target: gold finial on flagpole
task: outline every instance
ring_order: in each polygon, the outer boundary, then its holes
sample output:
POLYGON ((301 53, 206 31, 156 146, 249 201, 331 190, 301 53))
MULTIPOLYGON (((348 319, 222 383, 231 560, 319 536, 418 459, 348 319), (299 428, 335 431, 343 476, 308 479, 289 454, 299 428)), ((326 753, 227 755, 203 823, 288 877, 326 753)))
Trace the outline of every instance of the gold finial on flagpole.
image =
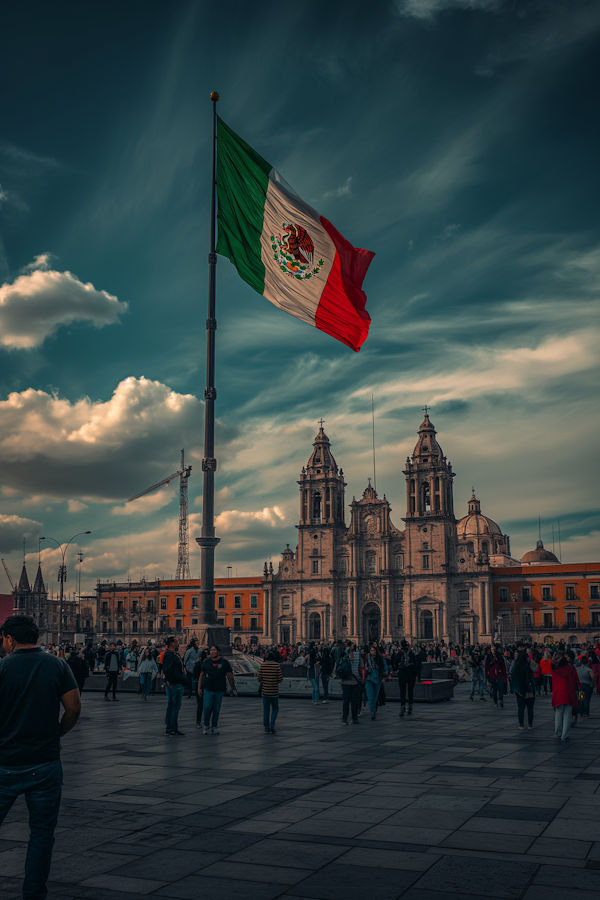
POLYGON ((213 102, 217 102, 220 98, 220 96, 218 92, 213 92, 210 94, 210 98, 213 102))

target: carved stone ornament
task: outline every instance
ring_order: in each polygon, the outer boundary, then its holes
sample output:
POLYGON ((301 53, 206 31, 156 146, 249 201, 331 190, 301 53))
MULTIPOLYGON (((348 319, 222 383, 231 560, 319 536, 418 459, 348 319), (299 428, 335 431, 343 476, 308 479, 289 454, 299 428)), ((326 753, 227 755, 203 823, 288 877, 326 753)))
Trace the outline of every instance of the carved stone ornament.
POLYGON ((369 510, 367 514, 363 518, 363 530, 370 534, 374 534, 378 533, 379 529, 379 518, 377 514, 375 514, 374 510, 369 510))
POLYGON ((367 581, 363 586, 361 591, 363 602, 368 601, 379 601, 380 595, 380 588, 379 584, 373 581, 367 581))

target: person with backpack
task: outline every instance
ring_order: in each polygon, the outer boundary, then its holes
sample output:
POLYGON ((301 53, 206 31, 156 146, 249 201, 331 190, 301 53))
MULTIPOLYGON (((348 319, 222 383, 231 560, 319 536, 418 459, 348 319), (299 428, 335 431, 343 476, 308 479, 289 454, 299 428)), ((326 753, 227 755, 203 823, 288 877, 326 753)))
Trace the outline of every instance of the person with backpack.
POLYGON ((469 700, 473 702, 476 689, 479 690, 480 701, 485 701, 484 690, 490 692, 486 686, 483 661, 483 655, 478 644, 469 655, 468 660, 471 672, 471 688, 469 700))
POLYGON ((414 685, 415 685, 417 674, 417 664, 414 651, 410 648, 407 641, 403 639, 400 644, 400 650, 395 655, 392 661, 393 668, 397 670, 401 702, 401 710, 398 717, 404 717, 406 710, 406 695, 408 690, 408 714, 412 715, 414 685))
POLYGON ((342 725, 348 725, 348 713, 351 712, 352 724, 359 724, 358 716, 362 687, 362 683, 359 673, 360 655, 356 647, 352 642, 348 641, 345 649, 338 661, 336 669, 336 675, 341 680, 342 690, 342 725))

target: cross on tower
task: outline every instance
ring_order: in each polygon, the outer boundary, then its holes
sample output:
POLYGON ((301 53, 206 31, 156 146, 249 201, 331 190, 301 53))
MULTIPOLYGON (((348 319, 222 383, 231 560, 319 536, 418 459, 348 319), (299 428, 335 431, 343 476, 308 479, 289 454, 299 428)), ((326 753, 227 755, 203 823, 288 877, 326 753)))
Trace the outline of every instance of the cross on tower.
POLYGON ((323 425, 325 420, 321 418, 321 419, 317 421, 319 422, 321 430, 323 429, 323 425))
POLYGON ((475 488, 476 487, 472 486, 472 494, 475 495, 475 488))
POLYGON ((428 410, 432 407, 429 407, 427 404, 422 408, 426 415, 428 414, 428 410))

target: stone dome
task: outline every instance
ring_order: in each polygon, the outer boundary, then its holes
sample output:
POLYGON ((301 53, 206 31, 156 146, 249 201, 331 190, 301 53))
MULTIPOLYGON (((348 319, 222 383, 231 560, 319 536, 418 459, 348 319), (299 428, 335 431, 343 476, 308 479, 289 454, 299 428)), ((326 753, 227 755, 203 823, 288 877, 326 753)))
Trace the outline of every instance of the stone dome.
POLYGON ((459 520, 457 525, 457 529, 459 540, 481 535, 502 535, 501 530, 497 523, 481 513, 471 513, 459 520))
POLYGON ((468 514, 458 521, 457 528, 459 540, 465 540, 469 537, 475 537, 485 535, 502 535, 501 529, 496 522, 481 513, 480 502, 476 497, 474 489, 468 504, 468 514))
POLYGON ((538 540, 536 544, 536 549, 528 552, 522 557, 521 562, 522 565, 532 565, 555 564, 559 564, 559 561, 555 554, 545 549, 541 540, 538 540))

